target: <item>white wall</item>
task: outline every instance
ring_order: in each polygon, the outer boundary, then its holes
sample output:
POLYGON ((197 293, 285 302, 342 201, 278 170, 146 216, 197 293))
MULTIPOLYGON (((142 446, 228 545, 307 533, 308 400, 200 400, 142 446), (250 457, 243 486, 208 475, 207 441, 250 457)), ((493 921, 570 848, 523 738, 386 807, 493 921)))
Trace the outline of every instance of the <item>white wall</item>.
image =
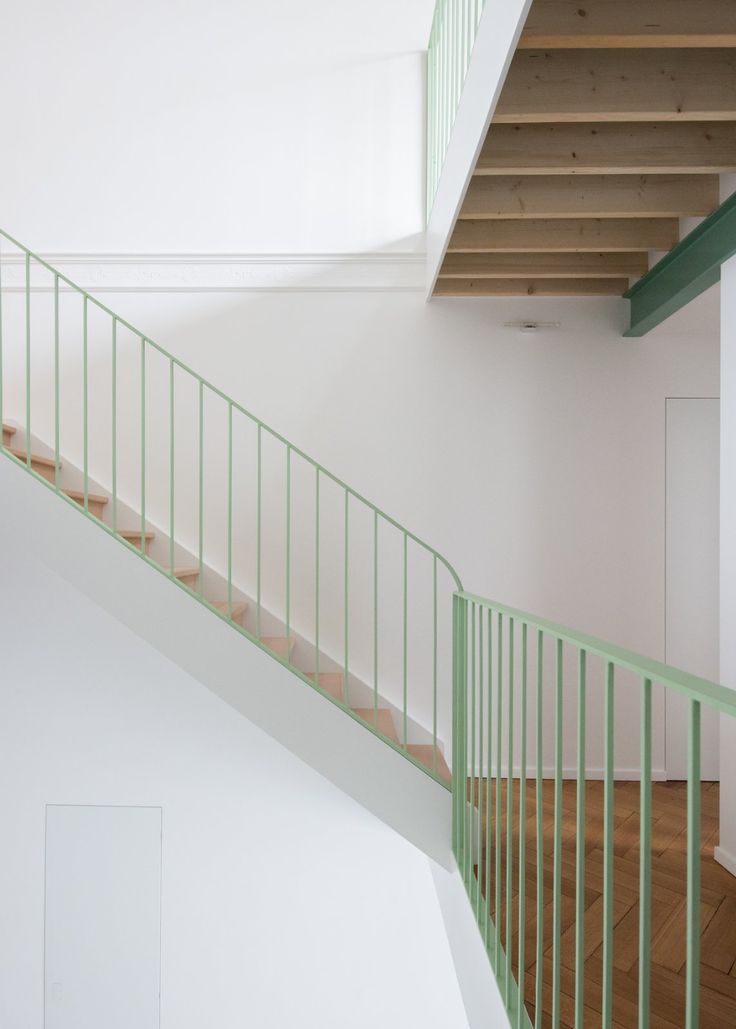
MULTIPOLYGON (((516 301, 436 302, 425 306, 419 293, 262 293, 223 295, 137 293, 111 297, 120 312, 288 437, 440 550, 457 567, 467 588, 657 657, 664 658, 665 397, 718 395, 717 291, 710 292, 641 342, 620 339, 625 306, 619 301, 536 301, 531 306, 516 301), (560 328, 529 336, 503 324, 525 314, 560 323, 560 328)), ((638 764, 638 740, 623 732, 618 767, 629 770, 638 764)), ((621 690, 619 708, 622 729, 638 714, 637 699, 621 690)), ((654 770, 663 768, 662 737, 657 735, 654 770)), ((593 768, 601 766, 595 734, 588 757, 593 768)))
POLYGON ((134 0, 123 9, 111 0, 73 0, 62 7, 47 0, 13 0, 4 5, 0 60, 0 92, 14 98, 6 113, 0 185, 5 229, 42 250, 187 251, 348 251, 415 246, 422 227, 423 54, 429 34, 434 0, 371 0, 263 3, 220 0, 213 4, 134 0))
MULTIPOLYGON (((287 292, 263 292, 224 256, 216 288, 209 277, 184 267, 163 287, 149 265, 137 262, 102 299, 447 555, 470 588, 661 658, 664 654, 664 404, 667 397, 718 394, 716 290, 700 299, 641 342, 624 341, 625 304, 617 300, 437 301, 427 305, 406 279, 395 288, 366 274, 345 282, 340 265, 289 274, 287 292), (503 323, 530 317, 561 323, 559 329, 526 337, 503 323)), ((323 0, 315 6, 218 3, 211 9, 133 6, 123 23, 114 7, 78 3, 59 14, 45 4, 16 5, 4 36, 0 73, 15 84, 33 67, 37 89, 20 93, 9 114, 7 140, 17 158, 0 169, 13 229, 39 250, 92 251, 85 282, 95 282, 95 251, 351 251, 421 247, 423 107, 421 73, 432 3, 339 5, 323 0), (154 150, 150 161, 123 143, 128 135, 154 150), (74 113, 85 96, 93 103, 84 119, 74 113)), ((78 378, 79 334, 64 344, 78 378)), ((102 418, 107 414, 107 390, 94 394, 102 418)), ((621 767, 630 767, 635 755, 621 752, 621 767)), ((101 270, 109 291, 117 283, 101 270)))
POLYGON ((465 1017, 427 858, 34 560, 19 556, 7 536, 0 547, 0 642, 3 655, 0 736, 0 808, 4 842, 0 852, 0 1023, 6 1029, 39 1029, 43 1025, 44 823, 46 804, 157 805, 163 810, 162 935, 162 1027, 252 1026, 256 1029, 393 1025, 466 1026, 465 1017))

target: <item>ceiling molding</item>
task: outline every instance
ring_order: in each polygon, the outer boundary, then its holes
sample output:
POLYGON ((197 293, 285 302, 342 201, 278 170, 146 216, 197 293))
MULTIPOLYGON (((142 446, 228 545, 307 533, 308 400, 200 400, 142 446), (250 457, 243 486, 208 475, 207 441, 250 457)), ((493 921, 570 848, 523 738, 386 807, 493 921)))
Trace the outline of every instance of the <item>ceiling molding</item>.
MULTIPOLYGON (((154 253, 142 254, 101 252, 43 253, 39 257, 81 288, 93 292, 224 292, 406 292, 423 291, 426 258, 422 251, 364 253, 223 254, 207 253, 154 253)), ((16 252, 4 252, 0 258, 0 270, 4 287, 11 291, 23 291, 25 279, 24 256, 16 252)), ((52 273, 31 259, 31 288, 33 292, 52 291, 52 273)))

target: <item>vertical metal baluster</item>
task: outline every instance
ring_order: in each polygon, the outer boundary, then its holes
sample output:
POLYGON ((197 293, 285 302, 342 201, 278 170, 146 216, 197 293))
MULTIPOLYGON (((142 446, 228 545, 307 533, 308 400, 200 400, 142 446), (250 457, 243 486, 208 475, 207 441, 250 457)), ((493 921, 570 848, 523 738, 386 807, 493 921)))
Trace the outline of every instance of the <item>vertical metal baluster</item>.
POLYGON ((117 318, 113 315, 112 324, 112 380, 111 389, 112 393, 111 402, 112 444, 112 525, 113 533, 117 533, 117 318))
POLYGON ((525 985, 526 905, 526 801, 527 779, 527 689, 528 667, 528 627, 526 621, 522 625, 522 662, 521 707, 520 715, 521 730, 520 781, 519 810, 519 878, 518 889, 519 901, 518 924, 519 939, 518 944, 518 991, 519 999, 518 1006, 517 1029, 522 1029, 525 1025, 525 1007, 524 1003, 525 985))
POLYGON ((469 845, 470 832, 467 796, 467 786, 469 770, 468 765, 468 734, 470 730, 470 723, 469 719, 470 705, 468 693, 470 680, 470 662, 468 656, 468 648, 470 641, 470 630, 468 626, 468 616, 472 617, 472 602, 467 602, 465 606, 464 671, 464 694, 462 750, 463 755, 462 776, 459 787, 463 813, 463 823, 462 846, 463 863, 461 871, 467 888, 470 884, 469 871, 470 862, 469 845))
POLYGON ((537 633, 536 722, 536 811, 536 943, 535 998, 535 1029, 542 1029, 542 1012, 544 913, 544 852, 543 829, 543 658, 544 634, 540 628, 537 633))
POLYGON ((687 811, 687 949, 686 972, 686 1029, 699 1029, 700 960, 700 917, 701 895, 700 870, 701 822, 701 702, 690 699, 689 706, 687 811))
POLYGON ((408 617, 408 537, 405 531, 403 537, 403 746, 406 751, 408 745, 408 617))
POLYGON ((28 468, 31 468, 31 314, 30 269, 30 254, 26 253, 25 258, 25 314, 26 350, 25 354, 26 372, 26 460, 28 468))
POLYGON ((173 577, 175 567, 174 556, 175 516, 175 402, 174 361, 171 357, 169 371, 170 440, 170 495, 169 499, 170 513, 169 533, 170 537, 169 546, 169 554, 170 572, 173 577))
POLYGON ((199 486, 198 495, 199 506, 198 529, 198 563, 199 571, 198 578, 199 596, 203 597, 203 580, 204 564, 203 560, 204 542, 204 383, 200 378, 198 404, 199 423, 198 442, 199 446, 198 463, 199 486))
POLYGON ((604 884, 602 1022, 603 1029, 610 1029, 612 1022, 613 937, 614 849, 614 776, 614 664, 608 660, 606 667, 605 718, 605 779, 604 802, 604 884))
POLYGON ((433 557, 433 699, 432 760, 432 769, 434 774, 437 775, 437 653, 438 649, 437 636, 437 557, 435 553, 433 557))
POLYGON ((483 792, 484 744, 484 709, 483 696, 484 670, 483 607, 479 604, 478 609, 478 763, 474 773, 477 779, 477 822, 478 830, 476 843, 477 849, 477 894, 476 921, 481 925, 481 911, 483 900, 483 892, 482 888, 484 863, 483 856, 482 814, 484 801, 483 792))
POLYGON ((231 400, 228 404, 228 449, 227 453, 228 469, 227 512, 227 591, 228 617, 232 620, 232 571, 233 541, 232 537, 233 517, 233 487, 232 483, 233 475, 233 404, 231 400))
POLYGON ((455 621, 455 633, 453 645, 455 681, 454 686, 453 723, 455 730, 453 757, 453 802, 456 819, 456 856, 460 874, 464 876, 464 819, 465 805, 462 785, 465 774, 465 761, 463 744, 464 724, 464 701, 466 656, 465 649, 465 621, 466 603, 465 599, 455 595, 454 599, 455 621))
POLYGON ((514 744, 513 736, 514 726, 514 693, 515 689, 514 674, 515 647, 514 642, 514 618, 510 616, 508 628, 508 735, 506 801, 506 918, 506 973, 505 994, 507 1007, 511 997, 512 964, 513 902, 513 841, 514 771, 513 766, 514 744))
POLYGON ((59 336, 59 275, 55 272, 54 279, 54 404, 55 418, 54 441, 55 466, 54 479, 56 489, 59 490, 60 463, 60 367, 59 336))
POLYGON ((256 630, 258 639, 261 639, 262 578, 262 557, 261 550, 262 528, 262 426, 259 422, 257 434, 257 530, 256 534, 257 556, 257 601, 256 630))
POLYGON ((500 610, 497 614, 497 634, 496 638, 497 660, 497 672, 496 683, 497 687, 496 764, 495 855, 495 951, 496 975, 500 977, 501 943, 501 890, 502 818, 502 753, 503 737, 502 733, 503 723, 502 719, 503 713, 503 617, 500 610))
POLYGON ((585 837, 586 763, 586 651, 580 648, 578 658, 577 792, 576 802, 576 890, 575 975, 575 1025, 582 1027, 584 1023, 584 931, 585 909, 585 837))
POLYGON ((459 606, 462 600, 455 592, 452 602, 452 771, 452 838, 453 852, 460 868, 459 855, 459 810, 461 805, 458 785, 460 773, 459 720, 459 710, 460 706, 459 697, 460 673, 459 650, 459 606))
POLYGON ((563 745, 563 644, 561 639, 556 639, 555 711, 555 782, 553 888, 553 977, 552 1000, 552 1029, 559 1029, 560 1021, 561 940, 562 818, 562 767, 563 745))
POLYGON ((466 886, 468 882, 465 866, 465 859, 468 851, 466 834, 468 822, 468 815, 466 795, 466 786, 468 771, 467 736, 468 732, 468 644, 469 640, 468 623, 469 601, 463 601, 462 612, 463 612, 461 645, 462 649, 462 679, 461 702, 462 706, 461 725, 461 761, 460 768, 461 780, 458 784, 458 794, 461 810, 462 850, 461 854, 463 859, 462 868, 466 886))
POLYGON ((145 365, 145 341, 142 336, 141 341, 140 370, 141 388, 141 538, 141 545, 143 549, 145 528, 146 486, 146 476, 145 472, 146 464, 146 388, 145 365))
POLYGON ((464 793, 466 804, 470 803, 470 815, 468 857, 468 881, 470 885, 470 894, 471 906, 476 903, 480 891, 475 889, 476 877, 474 873, 474 852, 476 807, 475 801, 476 763, 476 687, 477 683, 476 652, 476 635, 477 605, 472 601, 470 606, 471 618, 470 648, 471 658, 471 673, 470 680, 471 688, 470 711, 470 778, 466 777, 464 793), (470 797, 468 797, 468 785, 470 785, 470 797))
POLYGON ((492 857, 491 810, 492 781, 493 701, 493 655, 492 632, 492 613, 489 608, 487 612, 487 688, 488 692, 487 705, 487 731, 488 749, 486 783, 486 887, 485 891, 486 903, 486 915, 484 939, 486 950, 490 952, 491 875, 492 857))
POLYGON ((2 234, 0 234, 0 442, 4 448, 4 437, 2 433, 3 417, 4 376, 3 367, 3 355, 4 351, 3 340, 3 302, 2 279, 2 264, 3 260, 2 249, 2 234))
MULTIPOLYGON (((86 294, 83 299, 83 464, 84 486, 84 510, 89 513, 89 492, 88 431, 88 299, 86 294)), ((140 547, 143 551, 143 540, 140 547)))
POLYGON ((434 105, 435 65, 434 26, 433 26, 427 58, 427 77, 426 100, 427 115, 426 132, 426 157, 427 165, 426 188, 427 192, 426 201, 426 219, 428 220, 433 192, 434 146, 434 105))
POLYGON ((374 508, 374 534, 373 557, 373 599, 374 603, 373 620, 373 690, 374 724, 378 725, 378 512, 374 508))
POLYGON ((345 704, 349 707, 349 585, 349 493, 345 488, 344 509, 344 637, 344 668, 343 699, 345 704))
POLYGON ((320 635, 319 626, 320 604, 320 471, 319 466, 315 466, 315 683, 319 684, 320 666, 320 635))
POLYGON ((642 682, 641 703, 641 773, 640 796, 640 880, 639 957, 639 1029, 649 1029, 651 955, 650 950, 651 919, 651 770, 652 698, 652 681, 645 677, 642 682))
POLYGON ((440 52, 439 56, 440 64, 440 137, 439 142, 438 165, 436 172, 436 181, 438 184, 446 149, 447 115, 447 65, 446 56, 447 48, 446 37, 445 10, 443 6, 441 21, 440 52))
MULTIPOLYGON (((286 449, 286 559, 285 607, 286 615, 285 623, 287 641, 289 641, 291 626, 291 446, 287 443, 286 449)), ((290 660, 290 652, 289 643, 287 642, 287 657, 290 660)))

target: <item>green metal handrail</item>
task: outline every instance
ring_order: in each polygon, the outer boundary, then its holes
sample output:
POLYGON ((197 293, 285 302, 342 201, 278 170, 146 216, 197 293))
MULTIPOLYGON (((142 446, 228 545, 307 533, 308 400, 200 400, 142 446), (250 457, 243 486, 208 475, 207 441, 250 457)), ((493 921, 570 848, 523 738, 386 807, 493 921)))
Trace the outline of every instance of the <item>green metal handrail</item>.
POLYGON ((426 170, 427 220, 430 216, 471 56, 485 0, 437 0, 429 40, 427 64, 427 81, 426 170))
POLYGON ((601 1025, 609 1029, 613 1021, 615 701, 617 690, 617 671, 634 677, 640 696, 640 760, 638 1025, 642 1029, 650 1026, 652 855, 652 690, 657 683, 685 698, 689 704, 687 818, 687 957, 682 1025, 689 1029, 697 1029, 699 1018, 701 706, 736 718, 736 692, 624 649, 473 594, 458 591, 454 604, 453 848, 514 1029, 542 1029, 542 968, 546 946, 543 936, 544 908, 552 902, 552 1029, 559 1029, 561 1009, 561 955, 563 760, 565 657, 574 670, 577 716, 575 727, 576 766, 575 1029, 584 1026, 586 842, 586 758, 587 700, 594 688, 591 661, 599 663, 603 706, 604 768, 603 866, 603 921, 601 1025), (547 687, 553 693, 554 809, 552 890, 545 889, 542 812, 544 768, 544 706, 547 687), (536 852, 536 939, 527 940, 526 879, 532 834, 536 852), (530 760, 528 744, 529 696, 533 690, 536 705, 535 748, 530 760), (525 813, 529 782, 533 782, 536 817, 533 835, 525 813), (536 944, 535 982, 527 983, 527 945, 536 944), (513 886, 518 890, 517 948, 514 953, 513 886), (514 845, 514 809, 518 802, 519 834, 514 845), (520 737, 519 774, 514 763, 514 745, 520 737), (534 1023, 524 1003, 534 997, 534 1023), (515 728, 513 707, 518 703, 521 715, 515 728), (514 878, 514 856, 518 859, 518 876, 514 878))
MULTIPOLYGON (((442 673, 437 664, 438 632, 437 601, 439 569, 446 576, 448 612, 453 589, 462 588, 458 574, 441 554, 326 468, 181 361, 1 228, 0 237, 18 251, 23 267, 23 284, 14 288, 23 294, 23 329, 10 340, 3 321, 9 292, 2 277, 3 258, 0 254, 0 424, 3 420, 5 386, 3 377, 10 345, 22 346, 24 358, 24 388, 22 428, 25 432, 25 453, 22 460, 3 447, 4 452, 71 503, 61 482, 60 384, 60 283, 81 297, 83 512, 157 569, 339 706, 358 719, 349 693, 356 674, 351 652, 349 605, 351 579, 350 556, 350 522, 360 508, 370 513, 373 534, 372 583, 372 722, 361 716, 360 722, 449 789, 442 772, 443 760, 438 731, 438 689, 442 673), (256 481, 247 485, 255 492, 257 506, 255 606, 255 630, 249 630, 233 621, 234 442, 233 413, 243 416, 257 433, 256 481), (293 467, 300 460, 313 470, 315 495, 314 598, 314 628, 308 641, 314 648, 314 673, 298 667, 291 661, 292 619, 293 467), (110 409, 112 447, 109 482, 112 504, 112 525, 90 514, 89 417, 90 365, 90 311, 93 307, 108 319, 111 368, 110 409), (227 513, 226 546, 226 611, 219 610, 204 594, 206 544, 204 509, 206 466, 204 422, 206 399, 213 397, 225 408, 227 423, 227 442, 223 459, 228 473, 222 499, 227 513), (193 421, 197 426, 197 592, 190 589, 175 576, 176 524, 176 405, 183 376, 193 384, 196 400, 193 421), (32 403, 33 363, 35 359, 32 270, 43 269, 52 277, 53 315, 50 326, 53 348, 54 475, 51 482, 33 468, 32 403), (379 577, 386 573, 379 556, 379 529, 396 533, 401 545, 401 590, 394 603, 402 618, 402 655, 392 687, 400 699, 394 707, 401 723, 398 742, 379 727, 379 577), (147 512, 147 455, 149 440, 147 366, 153 353, 168 363, 166 395, 155 399, 162 410, 168 409, 168 558, 166 564, 151 559, 146 552, 147 512), (138 340, 138 381, 140 389, 139 519, 140 549, 120 537, 118 436, 124 431, 118 370, 122 353, 121 328, 138 340), (340 692, 322 686, 324 674, 320 613, 327 600, 337 603, 338 594, 329 595, 320 577, 320 542, 326 481, 342 492, 344 543, 343 585, 339 593, 343 605, 342 654, 329 663, 340 667, 343 679, 340 692), (411 694, 408 659, 410 603, 409 550, 426 555, 431 563, 434 596, 419 598, 433 610, 433 626, 424 664, 432 667, 430 728, 426 730, 427 743, 411 744, 411 694), (284 560, 285 566, 284 603, 282 612, 267 612, 262 594, 263 531, 270 513, 264 509, 265 439, 280 445, 286 463, 284 560), (278 654, 262 643, 262 620, 267 614, 284 626, 285 655, 278 654), (431 745, 431 760, 416 753, 431 745)), ((451 677, 449 641, 446 682, 451 677)))

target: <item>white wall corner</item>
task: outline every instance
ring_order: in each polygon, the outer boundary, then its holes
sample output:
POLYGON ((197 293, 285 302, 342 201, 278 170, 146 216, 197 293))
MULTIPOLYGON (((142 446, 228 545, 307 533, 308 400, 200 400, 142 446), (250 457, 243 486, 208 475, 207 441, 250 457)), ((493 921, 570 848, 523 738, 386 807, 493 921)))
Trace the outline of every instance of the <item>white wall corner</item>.
POLYGON ((484 7, 443 164, 427 228, 427 256, 426 287, 427 297, 431 294, 474 168, 498 102, 517 45, 533 0, 505 0, 505 3, 487 2, 484 7))
POLYGON ((736 877, 736 855, 729 852, 720 846, 716 846, 714 849, 714 857, 716 861, 730 873, 736 877))
POLYGON ((430 860, 430 865, 438 900, 453 958, 456 973, 470 1029, 510 1029, 510 1022, 476 922, 468 896, 456 864, 450 872, 430 860))

